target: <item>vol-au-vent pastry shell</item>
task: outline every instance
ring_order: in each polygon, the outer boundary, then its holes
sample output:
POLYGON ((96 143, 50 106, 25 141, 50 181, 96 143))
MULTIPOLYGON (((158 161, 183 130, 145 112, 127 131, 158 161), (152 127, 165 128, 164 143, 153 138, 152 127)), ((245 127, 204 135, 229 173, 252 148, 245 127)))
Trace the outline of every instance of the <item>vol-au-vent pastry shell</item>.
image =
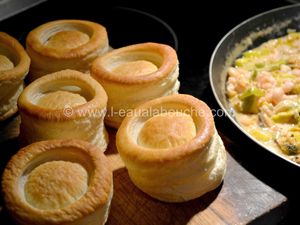
POLYGON ((159 97, 177 93, 179 88, 179 83, 178 79, 179 71, 177 55, 175 50, 171 47, 167 45, 155 43, 144 43, 140 44, 136 44, 113 50, 99 57, 92 63, 91 74, 104 88, 109 96, 108 107, 108 113, 106 119, 106 124, 118 128, 123 119, 120 112, 127 112, 144 102, 159 97))
POLYGON ((180 202, 185 201, 199 197, 219 186, 223 179, 226 168, 226 154, 224 146, 215 128, 212 114, 210 108, 203 102, 189 95, 178 94, 159 98, 145 103, 135 109, 133 115, 126 117, 122 123, 118 131, 116 140, 117 148, 128 170, 129 175, 132 180, 141 190, 155 198, 168 202, 180 202))
POLYGON ((85 73, 89 72, 89 68, 92 61, 98 56, 109 50, 109 46, 107 33, 105 27, 97 23, 81 20, 58 20, 56 21, 48 22, 36 28, 29 33, 26 42, 26 49, 29 55, 32 59, 32 64, 30 70, 30 79, 33 80, 43 75, 65 69, 74 69, 85 73))
POLYGON ((30 63, 30 59, 24 49, 18 41, 14 38, 3 32, 0 32, 0 121, 4 120, 9 117, 13 115, 17 110, 17 100, 24 86, 24 82, 23 81, 29 70, 30 63))
POLYGON ((77 71, 71 70, 65 70, 44 76, 36 80, 26 87, 20 96, 18 104, 21 117, 20 136, 22 143, 27 144, 42 140, 55 139, 74 138, 87 141, 98 146, 104 151, 108 142, 108 136, 103 122, 106 111, 107 96, 102 86, 89 76, 77 71))
POLYGON ((109 208, 113 193, 113 187, 112 172, 109 166, 109 162, 102 152, 93 145, 79 140, 55 140, 39 142, 30 145, 20 150, 10 161, 7 165, 3 175, 2 186, 6 206, 16 222, 22 225, 80 225, 84 224, 97 225, 104 224, 108 218, 109 208))
POLYGON ((176 51, 168 45, 156 43, 142 43, 128 46, 113 50, 99 57, 93 62, 92 73, 96 78, 118 83, 123 84, 139 84, 153 82, 168 76, 172 72, 175 70, 178 65, 178 61, 176 51))

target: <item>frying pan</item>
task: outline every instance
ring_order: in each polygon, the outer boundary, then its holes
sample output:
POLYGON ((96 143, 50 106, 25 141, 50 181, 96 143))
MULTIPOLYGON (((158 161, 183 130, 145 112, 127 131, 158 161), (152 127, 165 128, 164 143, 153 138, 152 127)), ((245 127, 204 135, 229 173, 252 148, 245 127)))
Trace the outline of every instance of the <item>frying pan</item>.
POLYGON ((218 44, 213 53, 210 62, 209 70, 210 82, 214 95, 218 103, 235 126, 239 128, 247 137, 258 144, 264 149, 276 155, 284 160, 300 168, 300 165, 277 153, 272 151, 256 140, 248 134, 245 131, 237 122, 232 111, 229 106, 225 92, 225 85, 227 77, 226 72, 228 67, 232 65, 237 57, 241 56, 241 53, 247 50, 258 46, 264 42, 287 34, 288 29, 294 29, 300 32, 300 4, 288 6, 274 9, 255 16, 243 22, 235 27, 224 36, 218 44))

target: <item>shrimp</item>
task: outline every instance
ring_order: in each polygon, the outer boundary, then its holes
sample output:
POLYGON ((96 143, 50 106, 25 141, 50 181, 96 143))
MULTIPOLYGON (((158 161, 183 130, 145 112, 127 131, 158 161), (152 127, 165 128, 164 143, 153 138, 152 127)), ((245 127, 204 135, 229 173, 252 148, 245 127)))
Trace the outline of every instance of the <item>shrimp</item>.
POLYGON ((238 93, 242 93, 244 90, 245 92, 246 86, 247 88, 248 82, 244 79, 240 79, 239 81, 238 79, 235 89, 238 93))
POLYGON ((283 88, 279 87, 277 87, 271 90, 266 94, 265 99, 266 101, 272 103, 273 105, 277 105, 278 103, 284 99, 285 95, 283 88))
POLYGON ((239 79, 243 78, 250 79, 253 73, 252 71, 244 70, 246 69, 238 68, 231 67, 228 69, 228 73, 229 77, 234 77, 239 79))
POLYGON ((288 93, 292 91, 295 85, 294 82, 293 82, 290 80, 286 80, 283 85, 282 87, 284 92, 284 93, 288 93))
POLYGON ((292 74, 298 77, 300 77, 300 69, 293 69, 291 72, 292 74))
POLYGON ((237 117, 239 117, 239 121, 243 126, 247 127, 257 124, 258 120, 258 117, 255 115, 245 115, 241 114, 237 117))
POLYGON ((292 55, 297 53, 297 48, 291 48, 290 46, 286 45, 282 45, 280 49, 281 50, 281 54, 292 55))
POLYGON ((230 97, 232 97, 236 95, 237 93, 235 90, 236 82, 236 78, 234 77, 229 77, 227 83, 227 95, 230 97))
POLYGON ((300 41, 299 40, 295 40, 292 45, 293 45, 294 48, 300 49, 300 41))
POLYGON ((227 83, 227 91, 229 96, 232 96, 236 94, 236 93, 240 93, 244 91, 249 83, 248 82, 247 80, 251 73, 245 70, 241 70, 236 68, 230 67, 228 70, 229 77, 227 83))
POLYGON ((231 67, 228 69, 228 75, 231 77, 233 77, 237 78, 241 76, 241 73, 237 68, 231 67))
POLYGON ((256 77, 258 87, 266 90, 269 89, 273 88, 276 84, 276 80, 275 79, 270 72, 263 71, 259 73, 258 72, 257 79, 256 77))
POLYGON ((288 59, 287 61, 290 66, 294 71, 295 69, 298 70, 300 69, 300 61, 298 55, 294 54, 292 54, 288 59))

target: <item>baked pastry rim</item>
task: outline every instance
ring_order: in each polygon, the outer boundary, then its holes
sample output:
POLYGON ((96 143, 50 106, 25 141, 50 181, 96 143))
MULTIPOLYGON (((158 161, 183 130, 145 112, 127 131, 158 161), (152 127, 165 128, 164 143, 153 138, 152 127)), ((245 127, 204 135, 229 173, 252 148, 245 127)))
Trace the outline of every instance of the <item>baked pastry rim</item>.
POLYGON ((9 208, 13 208, 15 212, 19 213, 20 218, 26 218, 26 220, 31 221, 54 221, 58 224, 69 222, 82 218, 94 212, 105 205, 110 199, 112 183, 112 176, 110 173, 109 163, 103 154, 95 154, 95 152, 102 152, 95 146, 84 141, 73 139, 67 139, 63 140, 59 140, 43 141, 31 144, 19 151, 9 162, 3 174, 2 188, 5 194, 5 201, 9 208), (73 148, 88 156, 93 163, 93 167, 94 169, 90 175, 89 186, 85 194, 77 200, 64 208, 51 210, 40 210, 30 205, 26 200, 24 201, 19 195, 19 182, 20 178, 26 169, 30 166, 30 162, 47 151, 62 147, 73 148))
POLYGON ((76 118, 88 116, 88 111, 92 112, 94 109, 98 114, 99 106, 102 109, 106 108, 108 98, 106 93, 102 86, 96 81, 88 75, 82 73, 78 71, 68 69, 66 70, 59 71, 39 78, 26 87, 20 96, 18 100, 18 106, 20 111, 33 117, 39 119, 59 121, 72 120, 76 118), (89 91, 93 91, 93 98, 85 103, 77 106, 70 107, 72 114, 66 114, 66 108, 62 109, 47 109, 35 104, 31 102, 30 97, 33 92, 39 88, 44 84, 50 82, 55 82, 59 80, 67 80, 72 79, 78 80, 82 82, 91 88, 89 91))
POLYGON ((157 81, 162 79, 170 75, 175 70, 178 65, 178 61, 176 51, 171 47, 167 45, 149 42, 145 43, 131 45, 110 51, 100 56, 92 63, 91 70, 91 75, 97 80, 101 80, 123 84, 130 85, 149 83, 157 81), (162 56, 162 62, 157 71, 146 75, 133 77, 129 76, 119 76, 110 71, 105 68, 105 61, 113 56, 123 54, 133 54, 136 52, 150 52, 150 51, 162 56))
POLYGON ((79 58, 84 56, 90 53, 99 48, 103 48, 108 45, 108 39, 106 29, 105 27, 97 23, 85 20, 55 20, 57 21, 52 21, 41 25, 36 28, 29 33, 26 40, 26 46, 32 49, 36 53, 43 56, 48 57, 59 59, 79 58), (43 44, 39 39, 39 35, 46 30, 54 26, 60 25, 65 23, 72 24, 79 24, 80 26, 84 26, 92 30, 92 35, 90 38, 89 42, 86 43, 75 48, 63 51, 48 47, 43 44))
POLYGON ((6 112, 6 113, 1 116, 0 117, 0 122, 1 122, 15 114, 18 110, 18 109, 19 108, 16 107, 12 108, 6 112))
POLYGON ((214 121, 209 107, 203 102, 190 95, 180 94, 176 94, 152 100, 142 104, 135 109, 133 113, 133 117, 126 117, 123 121, 117 133, 116 142, 117 148, 120 149, 120 146, 127 146, 126 148, 122 148, 121 156, 124 156, 135 162, 146 163, 154 163, 161 164, 172 161, 175 161, 189 156, 200 151, 204 151, 209 146, 215 131, 214 121), (182 104, 193 108, 197 113, 193 113, 194 116, 202 121, 206 125, 196 131, 196 135, 193 139, 182 145, 176 147, 163 149, 154 149, 145 147, 136 143, 130 135, 129 129, 133 127, 134 120, 137 116, 139 110, 146 110, 150 108, 153 108, 157 105, 162 105, 165 103, 169 103, 182 104))
POLYGON ((0 71, 0 82, 6 80, 22 79, 25 77, 29 70, 30 63, 30 59, 26 52, 22 46, 16 39, 9 35, 3 32, 0 32, 0 43, 6 44, 5 45, 5 47, 9 48, 10 52, 11 52, 18 57, 18 63, 12 69, 8 70, 0 71))

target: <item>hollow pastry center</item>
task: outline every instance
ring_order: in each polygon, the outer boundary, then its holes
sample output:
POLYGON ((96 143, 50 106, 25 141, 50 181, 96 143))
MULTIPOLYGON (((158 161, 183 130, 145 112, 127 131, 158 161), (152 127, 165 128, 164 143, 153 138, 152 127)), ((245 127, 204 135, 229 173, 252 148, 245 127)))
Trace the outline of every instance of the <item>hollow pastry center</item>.
POLYGON ((138 60, 136 61, 126 62, 114 68, 112 71, 115 74, 123 76, 140 76, 149 74, 154 72, 158 70, 157 66, 154 64, 148 61, 142 60, 138 60))
POLYGON ((155 148, 159 149, 176 147, 185 143, 192 139, 196 134, 196 129, 195 125, 191 116, 187 114, 178 112, 167 112, 154 116, 146 121, 139 134, 138 140, 138 144, 139 144, 145 147, 151 148, 155 148))
POLYGON ((14 68, 14 65, 12 61, 7 57, 3 55, 0 55, 0 71, 2 71, 9 70, 14 68))
POLYGON ((57 33, 50 37, 46 44, 48 47, 62 49, 72 49, 80 46, 89 42, 89 38, 90 39, 88 35, 82 32, 74 30, 69 30, 67 31, 62 31, 57 33))
POLYGON ((37 103, 40 106, 47 109, 54 109, 52 110, 58 109, 62 109, 66 107, 72 107, 76 106, 81 105, 87 102, 85 98, 78 94, 66 91, 54 91, 56 92, 47 93, 41 96, 37 103))
POLYGON ((88 186, 88 174, 84 167, 77 163, 68 162, 64 161, 51 161, 43 164, 34 169, 30 174, 25 185, 25 196, 28 203, 35 207, 39 209, 46 210, 50 210, 59 209, 71 204, 77 200, 84 195, 87 190, 88 186))

